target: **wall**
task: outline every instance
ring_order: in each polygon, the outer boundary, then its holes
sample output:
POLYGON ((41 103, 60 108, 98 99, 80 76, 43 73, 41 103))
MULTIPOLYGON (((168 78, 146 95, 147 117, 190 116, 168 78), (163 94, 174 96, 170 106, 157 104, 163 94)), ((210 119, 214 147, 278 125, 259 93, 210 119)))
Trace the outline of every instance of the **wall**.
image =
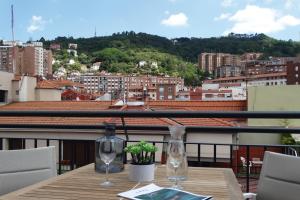
POLYGON ((26 76, 22 76, 21 80, 19 82, 19 100, 20 102, 27 101, 35 101, 35 89, 37 85, 37 79, 34 77, 26 76))
MULTIPOLYGON (((295 85, 282 85, 278 86, 268 86, 254 87, 248 88, 248 111, 300 111, 300 87, 295 85)), ((280 144, 280 134, 261 134, 240 134, 239 137, 240 144, 280 144)), ((300 126, 300 120, 296 119, 248 119, 248 126, 284 126, 284 121, 288 122, 289 126, 300 126)))
POLYGON ((4 90, 7 91, 7 103, 10 103, 13 99, 13 95, 12 97, 14 90, 13 92, 12 83, 13 78, 14 80, 14 75, 15 74, 11 73, 0 71, 0 90, 4 90))
POLYGON ((35 89, 35 95, 36 101, 61 101, 61 96, 62 90, 56 89, 35 89))

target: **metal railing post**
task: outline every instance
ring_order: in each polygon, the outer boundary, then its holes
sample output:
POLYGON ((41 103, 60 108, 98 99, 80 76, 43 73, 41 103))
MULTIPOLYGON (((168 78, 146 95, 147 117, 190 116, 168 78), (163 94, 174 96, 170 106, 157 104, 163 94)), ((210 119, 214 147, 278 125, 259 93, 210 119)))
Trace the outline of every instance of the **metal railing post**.
POLYGON ((197 146, 198 147, 197 151, 198 159, 199 164, 201 160, 200 156, 201 158, 201 147, 199 143, 197 146))
POLYGON ((214 150, 213 153, 214 151, 214 155, 213 159, 215 160, 213 160, 216 165, 217 159, 217 154, 216 150, 217 152, 217 147, 215 143, 213 146, 214 150))
POLYGON ((233 168, 233 146, 234 145, 230 144, 230 168, 233 168))
POLYGON ((59 146, 58 144, 59 148, 59 156, 58 160, 59 164, 58 174, 60 175, 62 172, 62 168, 61 163, 62 165, 61 161, 62 163, 62 142, 60 138, 59 141, 59 146))
POLYGON ((246 147, 246 157, 247 165, 246 169, 247 167, 246 178, 246 191, 249 192, 250 180, 250 165, 249 167, 250 163, 250 147, 248 144, 246 147))

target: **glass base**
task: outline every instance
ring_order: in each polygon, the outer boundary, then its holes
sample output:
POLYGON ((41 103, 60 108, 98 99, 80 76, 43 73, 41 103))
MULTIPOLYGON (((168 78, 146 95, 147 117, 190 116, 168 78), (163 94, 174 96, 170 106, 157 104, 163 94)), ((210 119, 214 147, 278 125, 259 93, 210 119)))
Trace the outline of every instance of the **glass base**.
POLYGON ((180 185, 173 185, 172 187, 173 189, 182 190, 184 188, 180 185))
POLYGON ((104 187, 110 187, 114 185, 113 183, 109 181, 106 181, 100 184, 100 185, 104 187))

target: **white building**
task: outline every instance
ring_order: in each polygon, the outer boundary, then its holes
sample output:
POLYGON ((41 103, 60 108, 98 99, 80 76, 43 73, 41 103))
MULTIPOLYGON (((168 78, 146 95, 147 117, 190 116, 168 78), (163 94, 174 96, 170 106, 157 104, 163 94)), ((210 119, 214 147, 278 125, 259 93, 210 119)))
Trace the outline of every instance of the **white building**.
POLYGON ((202 100, 205 101, 223 101, 242 100, 246 100, 247 98, 246 93, 247 95, 246 88, 246 84, 244 83, 226 83, 220 84, 216 83, 212 84, 207 84, 207 83, 202 85, 202 100))

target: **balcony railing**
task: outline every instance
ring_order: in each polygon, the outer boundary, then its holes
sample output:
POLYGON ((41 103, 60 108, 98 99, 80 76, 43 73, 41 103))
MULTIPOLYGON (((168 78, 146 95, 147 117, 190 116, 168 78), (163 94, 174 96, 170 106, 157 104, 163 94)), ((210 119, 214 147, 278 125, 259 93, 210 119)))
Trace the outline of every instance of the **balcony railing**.
MULTIPOLYGON (((151 131, 168 131, 168 127, 155 125, 144 126, 136 125, 126 125, 124 118, 134 117, 141 118, 152 118, 154 117, 174 119, 179 118, 236 118, 245 119, 250 118, 273 119, 300 119, 300 112, 209 112, 187 111, 0 111, 0 116, 7 116, 24 117, 28 116, 43 117, 87 117, 91 118, 98 117, 114 117, 122 119, 122 125, 117 125, 117 130, 122 130, 126 136, 131 131, 140 131, 144 130, 151 131)), ((255 168, 249 164, 252 156, 250 155, 253 150, 258 150, 262 153, 260 157, 262 160, 263 152, 267 150, 293 155, 299 154, 300 145, 256 145, 238 144, 206 143, 199 143, 185 142, 186 147, 192 148, 196 152, 196 156, 189 157, 189 164, 193 166, 224 167, 229 167, 233 169, 237 177, 242 177, 246 179, 244 191, 250 192, 250 180, 258 178, 259 168, 255 168), (218 156, 219 150, 225 147, 229 149, 229 153, 228 157, 224 158, 218 156), (211 156, 202 156, 202 150, 210 146, 212 150, 211 156), (243 166, 240 160, 241 156, 246 158, 246 165, 243 166)), ((13 147, 15 141, 20 145, 16 148, 26 148, 26 142, 33 142, 33 146, 37 147, 39 142, 43 141, 47 147, 54 141, 58 143, 58 173, 60 174, 67 170, 71 170, 82 165, 90 163, 94 161, 94 157, 92 157, 90 153, 94 144, 94 140, 77 140, 54 138, 31 138, 25 136, 20 138, 12 137, 8 136, 0 138, 0 149, 4 148, 3 143, 3 139, 11 141, 10 146, 13 147), (72 150, 66 161, 63 154, 65 145, 69 145, 72 150), (83 157, 79 162, 77 158, 79 149, 83 157), (82 142, 83 147, 78 147, 75 142, 82 142)), ((264 127, 253 126, 237 127, 204 127, 200 125, 198 126, 186 126, 186 133, 212 133, 217 134, 240 133, 246 134, 257 133, 282 134, 283 133, 300 133, 300 128, 295 128, 273 127, 272 126, 264 127)), ((8 130, 12 128, 17 129, 72 129, 98 130, 106 128, 103 124, 95 125, 67 125, 33 124, 0 124, 0 129, 4 130, 8 130)), ((168 143, 165 141, 147 141, 157 145, 162 145, 168 143)), ((138 141, 133 141, 127 140, 126 145, 129 143, 138 141)), ((163 162, 163 155, 161 155, 161 161, 163 162)))

